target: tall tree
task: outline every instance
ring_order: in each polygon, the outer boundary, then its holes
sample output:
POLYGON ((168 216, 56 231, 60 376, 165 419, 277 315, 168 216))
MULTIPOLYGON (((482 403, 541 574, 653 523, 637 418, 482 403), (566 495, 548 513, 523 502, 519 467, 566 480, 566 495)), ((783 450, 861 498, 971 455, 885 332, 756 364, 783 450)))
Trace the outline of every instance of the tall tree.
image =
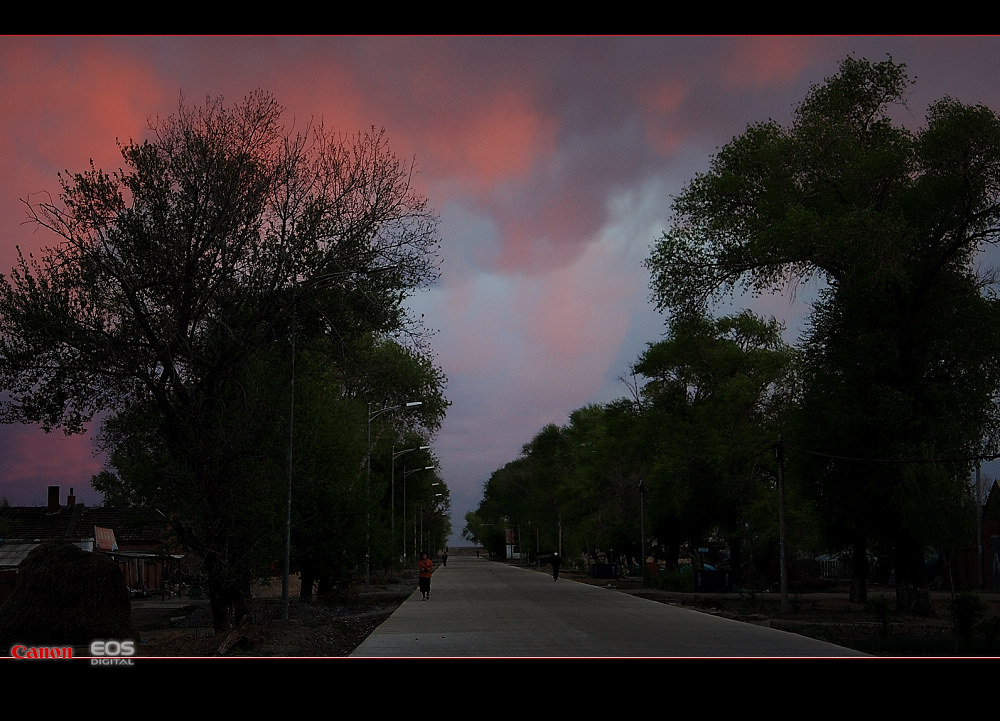
POLYGON ((152 122, 148 140, 120 145, 124 167, 110 174, 98 169, 61 176, 60 201, 26 199, 29 220, 55 234, 57 241, 38 257, 24 255, 0 285, 0 386, 7 394, 0 419, 80 432, 99 411, 119 421, 141 409, 144 435, 187 481, 201 489, 201 511, 189 517, 172 478, 140 500, 159 506, 173 519, 183 539, 204 554, 216 629, 238 623, 248 611, 250 567, 238 557, 243 551, 232 513, 242 502, 247 464, 230 464, 219 450, 220 417, 246 392, 247 364, 274 343, 285 353, 294 328, 342 339, 346 348, 363 333, 387 333, 413 327, 402 302, 408 293, 436 278, 437 219, 412 186, 412 167, 391 153, 384 132, 375 130, 348 137, 332 134, 319 123, 297 133, 282 126, 283 109, 270 95, 258 91, 231 108, 218 98, 196 107, 181 102, 176 114, 152 122))
POLYGON ((781 338, 783 326, 774 319, 764 319, 747 311, 715 320, 693 314, 675 318, 665 340, 650 345, 632 369, 647 382, 641 387, 645 423, 654 427, 655 449, 649 476, 650 511, 657 537, 665 543, 668 564, 676 565, 678 547, 682 541, 701 547, 715 535, 728 540, 734 567, 739 568, 749 549, 745 535, 747 516, 773 492, 774 471, 769 455, 794 396, 794 354, 781 338))
POLYGON ((620 399, 603 405, 589 405, 570 412, 569 423, 563 429, 565 465, 560 476, 559 496, 564 545, 571 552, 582 550, 590 553, 611 551, 614 562, 622 558, 640 564, 642 552, 642 508, 640 490, 648 460, 648 449, 637 409, 631 401, 620 399))
MULTIPOLYGON (((851 459, 852 491, 840 486, 847 471, 825 474, 827 496, 836 493, 856 557, 861 560, 872 535, 883 535, 897 548, 897 561, 921 553, 925 541, 904 516, 911 503, 900 504, 902 467, 873 461, 891 459, 962 458, 995 446, 997 363, 986 351, 996 338, 994 272, 977 270, 980 253, 998 240, 1000 213, 1000 119, 992 109, 945 98, 930 106, 924 127, 915 132, 893 122, 893 108, 902 107, 911 82, 902 63, 847 58, 836 75, 811 89, 787 128, 774 121, 755 124, 716 154, 709 171, 694 178, 673 203, 675 218, 647 261, 658 307, 676 313, 708 305, 722 293, 744 288, 756 293, 793 288, 813 279, 824 285, 806 336, 811 417, 797 427, 818 431, 809 450, 851 459)), ((865 563, 855 563, 854 600, 864 600, 865 563)), ((897 565, 897 581, 918 584, 912 561, 897 565)), ((966 482, 969 474, 956 473, 955 482, 966 482)))

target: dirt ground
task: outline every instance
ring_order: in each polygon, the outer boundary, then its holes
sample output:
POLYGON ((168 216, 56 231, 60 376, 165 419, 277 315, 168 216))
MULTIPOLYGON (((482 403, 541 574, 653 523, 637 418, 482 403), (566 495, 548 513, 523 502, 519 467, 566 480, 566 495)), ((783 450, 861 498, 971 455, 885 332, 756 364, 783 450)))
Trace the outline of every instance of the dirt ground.
POLYGON ((267 595, 254 598, 253 618, 241 628, 222 634, 212 633, 210 608, 206 600, 180 608, 157 612, 155 602, 133 608, 133 620, 141 636, 136 656, 159 657, 209 657, 232 656, 283 657, 328 657, 347 656, 407 598, 416 586, 415 579, 412 584, 372 585, 369 590, 356 592, 330 601, 303 601, 290 596, 287 620, 283 619, 281 595, 267 595))
POLYGON ((824 592, 788 593, 784 611, 779 593, 685 593, 660 591, 643 587, 639 582, 617 582, 621 591, 660 602, 667 603, 743 622, 758 624, 823 640, 878 656, 1000 656, 1000 593, 978 593, 983 609, 971 638, 958 640, 955 628, 951 593, 942 592, 931 593, 931 615, 904 614, 895 612, 895 589, 890 587, 872 587, 868 593, 868 604, 851 603, 848 586, 834 587, 824 592), (888 616, 881 620, 875 610, 880 599, 888 611, 888 616))
MULTIPOLYGON (((212 634, 208 602, 199 601, 185 607, 158 610, 155 603, 138 603, 133 609, 133 620, 141 634, 138 656, 185 657, 253 656, 260 657, 346 657, 414 591, 417 579, 406 577, 368 587, 329 602, 297 600, 297 588, 290 596, 288 620, 282 620, 280 589, 259 589, 254 604, 254 619, 242 628, 224 634, 212 634)), ((927 617, 890 613, 887 626, 880 622, 872 609, 849 603, 846 588, 822 593, 788 594, 788 612, 782 613, 780 594, 704 594, 658 591, 626 579, 596 580, 579 573, 563 572, 565 578, 607 587, 660 602, 819 638, 876 655, 899 656, 925 656, 1000 655, 1000 646, 995 638, 987 640, 979 633, 973 647, 956 641, 948 593, 933 594, 934 616, 927 617)), ((983 620, 992 619, 992 630, 1000 626, 1000 594, 981 594, 986 610, 983 620)), ((894 590, 873 588, 868 598, 882 595, 894 603, 894 590)))

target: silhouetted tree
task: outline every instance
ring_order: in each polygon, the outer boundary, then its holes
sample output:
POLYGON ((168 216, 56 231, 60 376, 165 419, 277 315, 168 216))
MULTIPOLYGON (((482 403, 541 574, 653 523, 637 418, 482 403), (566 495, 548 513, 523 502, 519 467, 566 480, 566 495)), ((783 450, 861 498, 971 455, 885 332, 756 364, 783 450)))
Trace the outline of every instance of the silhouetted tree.
POLYGON ((253 364, 263 364, 269 349, 286 357, 292 333, 340 340, 348 349, 359 336, 420 330, 407 315, 403 301, 410 292, 436 278, 437 219, 412 186, 412 168, 390 152, 384 132, 374 130, 349 137, 332 135, 319 123, 295 133, 282 126, 283 109, 269 94, 257 92, 230 108, 220 98, 195 107, 181 102, 175 115, 152 122, 149 140, 121 145, 124 168, 111 174, 98 169, 62 176, 59 201, 26 199, 29 220, 58 238, 38 256, 24 256, 0 285, 0 384, 6 398, 0 419, 80 432, 97 413, 105 413, 118 451, 165 461, 136 499, 169 513, 182 540, 204 556, 216 629, 239 623, 247 613, 253 564, 247 562, 246 502, 268 464, 254 465, 241 451, 264 421, 265 402, 253 396, 253 364))
POLYGON ((972 456, 996 447, 998 366, 994 352, 998 328, 994 270, 980 270, 981 250, 997 242, 1000 225, 1000 121, 993 109, 945 98, 930 106, 924 127, 914 132, 893 122, 892 110, 902 105, 910 82, 903 64, 847 58, 836 75, 811 89, 787 127, 773 121, 754 124, 715 155, 709 171, 695 177, 673 203, 674 221, 648 258, 656 304, 664 311, 680 313, 707 306, 725 292, 743 288, 759 294, 818 280, 822 286, 804 342, 806 365, 800 441, 789 436, 789 444, 827 457, 820 472, 814 466, 809 479, 839 538, 849 541, 855 555, 853 600, 863 601, 867 583, 865 557, 870 538, 882 537, 896 549, 896 577, 901 590, 920 584, 928 531, 913 519, 911 493, 931 505, 961 494, 954 486, 968 484, 972 456), (924 485, 907 485, 901 465, 888 460, 927 461, 959 458, 946 475, 954 489, 923 494, 924 485))

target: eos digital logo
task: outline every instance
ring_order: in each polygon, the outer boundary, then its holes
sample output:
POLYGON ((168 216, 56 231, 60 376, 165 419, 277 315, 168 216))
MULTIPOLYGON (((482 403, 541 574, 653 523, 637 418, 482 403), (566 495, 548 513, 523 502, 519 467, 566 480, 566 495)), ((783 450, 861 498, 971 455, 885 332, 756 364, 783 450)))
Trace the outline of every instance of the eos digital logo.
POLYGON ((110 640, 95 640, 90 644, 91 666, 105 665, 125 665, 130 666, 134 665, 132 657, 135 653, 135 646, 133 641, 129 640, 122 641, 110 640))

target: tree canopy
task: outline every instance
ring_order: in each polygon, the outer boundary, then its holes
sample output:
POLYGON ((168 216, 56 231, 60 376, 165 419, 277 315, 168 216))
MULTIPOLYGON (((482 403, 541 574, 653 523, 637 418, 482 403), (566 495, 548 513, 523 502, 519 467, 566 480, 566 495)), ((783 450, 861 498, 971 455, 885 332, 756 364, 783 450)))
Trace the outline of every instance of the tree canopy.
POLYGON ((995 268, 980 266, 984 251, 1000 238, 1000 119, 993 110, 944 97, 928 109, 925 126, 915 131, 893 122, 893 109, 903 106, 911 81, 903 64, 847 58, 835 76, 812 88, 787 127, 773 121, 754 124, 715 155, 708 172, 696 176, 673 202, 674 220, 647 260, 657 307, 676 316, 706 308, 723 294, 744 289, 756 294, 793 289, 815 279, 822 284, 804 335, 803 399, 797 423, 786 430, 803 450, 854 461, 823 463, 824 472, 811 474, 821 498, 836 498, 834 518, 845 520, 861 574, 867 540, 879 536, 897 548, 897 578, 916 583, 915 563, 903 563, 901 555, 920 558, 928 538, 911 523, 912 498, 902 501, 903 462, 960 459, 948 472, 953 488, 967 482, 973 458, 995 451, 997 423, 995 396, 1000 370, 990 350, 996 338, 995 268), (873 463, 897 458, 901 464, 873 463))
POLYGON ((547 427, 489 479, 480 508, 468 517, 468 532, 499 545, 513 523, 551 527, 545 508, 555 503, 571 553, 585 547, 637 549, 651 533, 653 552, 670 566, 683 549, 725 542, 730 569, 743 577, 743 558, 772 578, 779 561, 779 505, 792 501, 781 517, 796 550, 853 553, 853 600, 864 601, 870 553, 889 549, 901 609, 918 610, 927 548, 943 551, 969 536, 971 473, 976 461, 998 455, 1000 365, 995 354, 1000 326, 995 253, 1000 234, 1000 116, 988 107, 945 97, 929 105, 921 128, 908 127, 907 97, 912 83, 904 64, 848 57, 833 76, 812 87, 787 122, 758 121, 727 143, 673 200, 670 226, 653 245, 647 259, 653 303, 666 315, 666 338, 651 344, 633 366, 632 398, 572 411, 568 425, 547 427), (714 317, 726 297, 806 292, 811 309, 798 338, 788 346, 782 325, 747 311, 714 317))
MULTIPOLYGON (((37 256, 19 254, 18 265, 0 282, 0 387, 6 392, 0 420, 80 432, 100 413, 119 460, 145 458, 158 482, 143 484, 141 502, 156 504, 171 516, 185 541, 205 554, 217 627, 239 620, 245 609, 252 565, 230 554, 248 549, 242 517, 254 517, 239 499, 260 486, 249 482, 267 469, 247 454, 286 407, 293 349, 322 346, 330 362, 348 369, 364 341, 396 334, 420 348, 421 327, 405 313, 405 297, 437 278, 437 218, 413 186, 413 167, 392 154, 384 131, 374 129, 351 136, 332 134, 319 122, 295 132, 283 124, 283 108, 266 92, 255 92, 235 106, 210 97, 202 106, 180 102, 176 114, 151 121, 148 140, 120 143, 123 167, 111 173, 97 168, 61 175, 59 199, 25 198, 29 220, 57 238, 37 256)), ((373 383, 345 373, 328 380, 342 396, 350 379, 366 398, 375 401, 373 383)), ((425 418, 433 427, 444 405, 429 405, 425 418)))
POLYGON ((655 246, 648 260, 656 306, 668 314, 706 305, 723 294, 745 288, 757 294, 793 289, 817 277, 834 287, 857 294, 906 290, 914 304, 947 272, 955 272, 981 284, 992 281, 993 274, 976 276, 972 264, 978 251, 997 240, 1000 130, 995 112, 982 105, 966 106, 951 98, 943 98, 928 109, 926 126, 917 133, 892 122, 892 109, 903 106, 910 81, 902 64, 847 58, 835 76, 812 88, 787 128, 772 120, 754 124, 715 155, 708 172, 697 175, 674 201, 672 227, 655 246))
POLYGON ((632 369, 642 380, 636 399, 591 405, 571 411, 566 426, 547 425, 523 447, 521 457, 496 470, 487 482, 482 503, 469 520, 468 531, 497 555, 505 552, 504 528, 519 533, 522 550, 548 553, 563 545, 569 553, 610 554, 637 563, 648 550, 676 568, 681 544, 725 536, 738 548, 745 542, 745 519, 765 494, 770 467, 759 458, 769 456, 777 422, 789 400, 787 393, 794 355, 780 338, 781 324, 746 313, 717 320, 690 317, 673 327, 667 339, 650 345, 632 369), (644 531, 657 541, 647 544, 644 531))

